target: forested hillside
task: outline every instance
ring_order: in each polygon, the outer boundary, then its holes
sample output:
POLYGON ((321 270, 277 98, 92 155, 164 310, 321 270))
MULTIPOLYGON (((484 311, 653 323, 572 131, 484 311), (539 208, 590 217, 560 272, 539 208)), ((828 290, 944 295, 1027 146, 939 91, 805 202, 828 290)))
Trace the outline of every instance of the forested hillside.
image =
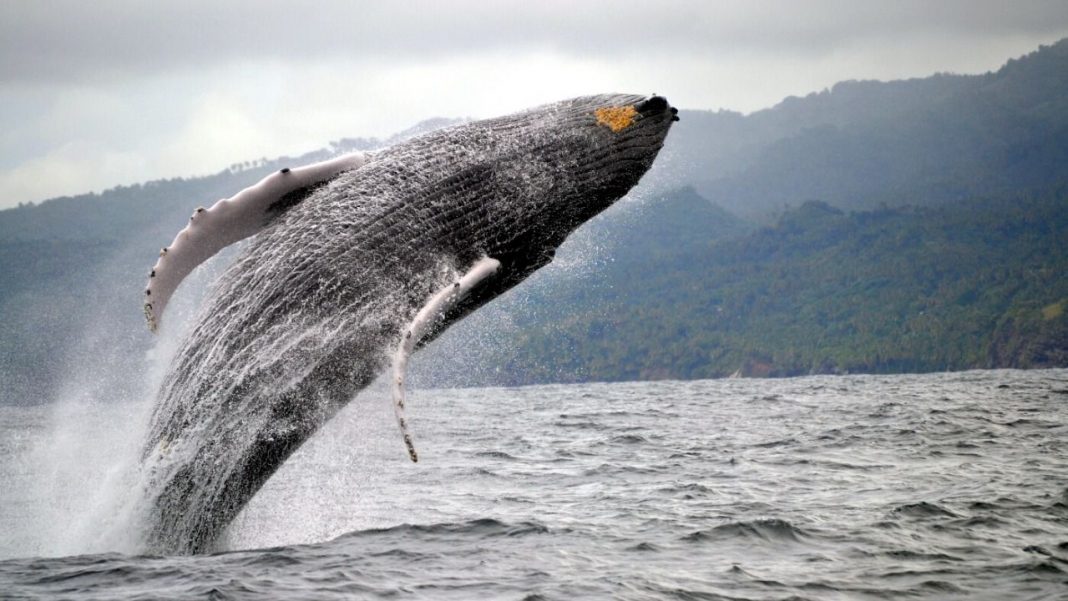
MULTIPOLYGON (((478 373, 485 383, 516 384, 550 381, 615 380, 797 375, 815 373, 877 373, 934 371, 992 367, 1068 366, 1068 187, 1041 194, 974 199, 965 206, 902 208, 847 213, 821 202, 810 202, 783 215, 775 225, 748 231, 743 227, 701 239, 649 227, 637 245, 607 250, 613 260, 551 288, 536 288, 506 300, 479 318, 481 328, 492 332, 494 322, 507 321, 504 336, 493 344, 472 345, 459 331, 443 342, 458 374, 461 364, 498 366, 495 371, 478 373)), ((702 223, 715 209, 688 191, 667 198, 659 209, 676 222, 702 223)))
POLYGON ((1068 39, 1058 43, 1009 62, 995 73, 969 76, 942 74, 927 78, 892 82, 848 81, 803 98, 791 97, 771 109, 744 116, 730 112, 686 114, 688 127, 679 128, 679 146, 687 149, 678 160, 686 166, 687 179, 701 194, 733 213, 761 220, 809 200, 822 200, 840 208, 877 210, 880 206, 933 205, 1026 189, 1039 189, 1068 182, 1068 73, 1068 39))

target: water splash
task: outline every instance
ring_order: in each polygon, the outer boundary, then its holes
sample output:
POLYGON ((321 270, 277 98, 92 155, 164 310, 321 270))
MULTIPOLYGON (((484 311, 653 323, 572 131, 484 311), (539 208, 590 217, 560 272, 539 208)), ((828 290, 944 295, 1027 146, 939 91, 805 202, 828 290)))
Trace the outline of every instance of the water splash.
MULTIPOLYGON (((5 535, 0 547, 0 556, 60 556, 104 552, 139 552, 143 538, 137 507, 140 482, 140 446, 147 429, 149 411, 164 374, 185 330, 177 326, 161 337, 142 362, 132 364, 124 350, 100 344, 101 340, 111 339, 105 333, 128 328, 104 304, 87 302, 84 318, 89 325, 73 343, 64 365, 65 377, 55 397, 42 409, 47 415, 22 451, 10 455, 16 458, 15 477, 5 481, 5 486, 19 489, 12 494, 28 509, 5 535)), ((174 302, 175 324, 189 323, 189 315, 204 293, 206 282, 214 277, 222 260, 206 264, 191 277, 190 282, 174 302)))

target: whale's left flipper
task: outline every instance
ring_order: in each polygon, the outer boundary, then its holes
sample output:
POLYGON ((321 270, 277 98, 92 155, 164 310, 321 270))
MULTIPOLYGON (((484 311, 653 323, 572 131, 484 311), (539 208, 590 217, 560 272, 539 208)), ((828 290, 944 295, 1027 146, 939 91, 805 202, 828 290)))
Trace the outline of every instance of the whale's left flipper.
POLYGON ((418 312, 407 329, 403 333, 392 362, 392 393, 395 412, 401 432, 411 460, 416 463, 418 459, 408 428, 404 412, 405 392, 404 380, 408 359, 420 341, 442 321, 447 313, 468 295, 471 290, 483 281, 497 273, 501 265, 499 261, 486 257, 476 262, 460 279, 433 295, 418 312))
POLYGON ((192 270, 224 248, 254 234, 264 227, 273 215, 292 206, 290 196, 336 177, 339 173, 358 168, 368 162, 369 155, 362 152, 355 152, 317 163, 295 168, 286 168, 272 174, 228 199, 222 199, 209 208, 197 208, 186 227, 180 231, 170 246, 161 249, 159 259, 152 269, 145 291, 144 310, 149 329, 154 333, 158 328, 165 305, 180 283, 192 270))

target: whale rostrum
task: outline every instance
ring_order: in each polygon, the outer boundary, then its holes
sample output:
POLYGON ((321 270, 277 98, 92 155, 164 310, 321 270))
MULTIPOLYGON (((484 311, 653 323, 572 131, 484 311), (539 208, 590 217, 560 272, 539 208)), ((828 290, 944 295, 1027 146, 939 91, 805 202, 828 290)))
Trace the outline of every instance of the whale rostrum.
POLYGON ((215 284, 180 345, 161 384, 142 454, 142 503, 147 551, 168 553, 193 553, 214 550, 227 526, 266 481, 295 450, 390 365, 393 406, 412 461, 417 459, 405 414, 406 368, 410 355, 466 315, 510 289, 551 260, 558 246, 578 227, 625 195, 651 166, 677 116, 664 97, 612 94, 575 98, 510 115, 438 130, 369 154, 350 155, 273 174, 235 196, 196 213, 152 270, 144 304, 150 328, 158 328, 167 301, 188 272, 227 245, 248 237, 242 251, 215 284))

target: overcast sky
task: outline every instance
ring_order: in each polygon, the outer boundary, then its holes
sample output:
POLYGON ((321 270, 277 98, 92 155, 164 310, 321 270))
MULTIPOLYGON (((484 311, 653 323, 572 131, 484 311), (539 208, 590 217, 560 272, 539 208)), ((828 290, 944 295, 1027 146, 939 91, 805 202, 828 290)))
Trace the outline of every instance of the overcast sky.
POLYGON ((140 0, 84 2, 17 0, 0 4, 0 207, 165 177, 207 174, 244 160, 307 152, 343 137, 386 136, 432 116, 488 117, 579 94, 609 92, 662 93, 677 107, 752 111, 771 106, 786 96, 821 90, 840 80, 918 77, 938 72, 979 73, 998 68, 1005 60, 1068 36, 1068 3, 1063 0, 965 0, 623 1, 337 1, 314 4, 296 0, 144 2, 140 0))

